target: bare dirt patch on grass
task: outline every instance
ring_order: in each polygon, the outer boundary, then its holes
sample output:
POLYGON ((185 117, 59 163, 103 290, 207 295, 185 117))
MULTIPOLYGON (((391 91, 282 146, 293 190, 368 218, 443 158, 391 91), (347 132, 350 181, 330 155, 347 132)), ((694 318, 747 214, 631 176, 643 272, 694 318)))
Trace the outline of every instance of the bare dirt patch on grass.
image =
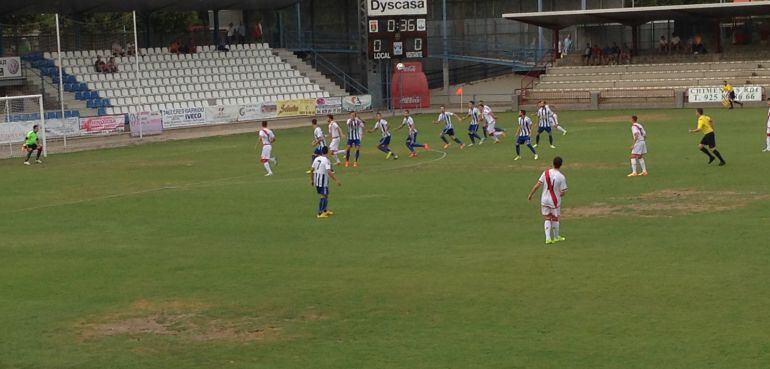
POLYGON ((571 208, 565 208, 564 215, 573 218, 585 218, 623 216, 648 217, 667 217, 708 212, 717 212, 733 210, 743 208, 753 201, 764 200, 770 198, 767 194, 749 193, 742 193, 726 191, 704 191, 692 189, 666 189, 653 192, 645 193, 635 197, 610 199, 606 202, 599 202, 588 205, 571 208))
MULTIPOLYGON (((626 123, 630 121, 630 115, 614 115, 612 116, 597 117, 589 118, 582 121, 589 123, 626 123)), ((667 120, 671 118, 668 114, 660 113, 654 113, 650 114, 646 114, 639 117, 640 122, 645 122, 662 121, 667 120)))
POLYGON ((113 336, 174 336, 193 341, 218 341, 241 342, 270 341, 285 338, 282 334, 283 328, 279 325, 300 322, 316 321, 326 319, 320 312, 310 310, 293 317, 281 319, 249 313, 228 314, 228 317, 216 317, 211 306, 197 302, 175 301, 156 303, 145 300, 138 300, 125 309, 100 316, 91 317, 78 322, 76 329, 83 341, 113 336))

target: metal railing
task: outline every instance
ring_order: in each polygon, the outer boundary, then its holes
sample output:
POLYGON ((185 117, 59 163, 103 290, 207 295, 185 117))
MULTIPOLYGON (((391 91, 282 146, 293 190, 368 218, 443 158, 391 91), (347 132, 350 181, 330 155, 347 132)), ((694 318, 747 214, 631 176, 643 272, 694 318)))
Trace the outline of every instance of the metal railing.
POLYGON ((310 50, 305 52, 307 53, 312 66, 317 70, 322 73, 333 78, 337 82, 342 84, 344 90, 356 94, 369 94, 368 88, 362 84, 356 79, 345 72, 334 63, 324 57, 318 52, 314 50, 310 50))

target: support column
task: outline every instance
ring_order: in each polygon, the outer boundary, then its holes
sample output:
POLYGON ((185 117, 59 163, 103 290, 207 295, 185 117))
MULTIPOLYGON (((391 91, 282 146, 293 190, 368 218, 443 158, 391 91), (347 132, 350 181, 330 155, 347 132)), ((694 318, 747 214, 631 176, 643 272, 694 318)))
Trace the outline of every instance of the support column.
POLYGON ((715 52, 718 53, 722 53, 721 35, 721 31, 720 22, 718 19, 714 21, 715 31, 716 47, 715 52))
POLYGON ((295 3, 296 20, 297 26, 296 32, 297 30, 297 40, 301 49, 303 42, 301 11, 301 4, 299 1, 295 3))
MULTIPOLYGON (((145 33, 144 38, 144 48, 148 48, 152 45, 151 38, 152 30, 151 13, 150 11, 146 11, 142 13, 144 18, 144 28, 145 33)), ((141 46, 136 45, 137 51, 141 46)))
POLYGON ((552 31, 553 34, 552 38, 553 46, 552 44, 553 52, 553 61, 555 62, 559 57, 559 32, 559 28, 553 28, 552 31))
POLYGON ((217 9, 213 11, 213 19, 214 23, 212 33, 212 40, 216 48, 217 47, 218 47, 220 43, 220 36, 219 31, 220 27, 219 10, 217 9))
POLYGON ((639 25, 632 25, 632 56, 637 56, 638 54, 639 33, 639 25))
POLYGON ((442 67, 443 85, 444 93, 447 99, 447 104, 451 103, 449 102, 451 94, 450 90, 449 71, 448 49, 447 10, 447 0, 442 0, 442 34, 443 58, 442 67))
POLYGON ((3 28, 4 27, 0 26, 0 56, 3 56, 4 54, 3 34, 3 28))

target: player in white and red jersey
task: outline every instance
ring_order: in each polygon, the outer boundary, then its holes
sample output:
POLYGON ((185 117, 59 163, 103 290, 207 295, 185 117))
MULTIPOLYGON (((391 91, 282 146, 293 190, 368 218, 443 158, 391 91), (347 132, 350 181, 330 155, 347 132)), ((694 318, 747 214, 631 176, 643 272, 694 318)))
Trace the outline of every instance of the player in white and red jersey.
POLYGON ((552 121, 552 126, 554 127, 565 135, 567 134, 567 130, 561 126, 561 125, 558 119, 558 114, 555 112, 553 112, 551 117, 552 121))
POLYGON ((262 122, 262 127, 259 132, 259 136, 262 147, 261 160, 267 172, 266 176, 272 176, 273 174, 272 169, 271 171, 270 162, 277 166, 277 159, 271 156, 272 149, 272 145, 275 141, 275 136, 272 130, 267 128, 268 124, 266 120, 262 122))
MULTIPOLYGON (((765 152, 770 152, 770 109, 769 109, 767 117, 766 126, 767 124, 766 135, 766 148, 762 151, 765 152)), ((767 103, 769 107, 770 105, 770 99, 769 97, 767 103)))
POLYGON ((562 199, 565 195, 568 188, 565 176, 560 171, 563 162, 562 158, 557 156, 553 161, 553 168, 543 172, 538 181, 529 193, 528 200, 531 200, 537 190, 541 187, 543 187, 541 199, 541 212, 545 220, 544 226, 547 245, 566 240, 566 238, 560 235, 560 223, 559 221, 562 199))
POLYGON ((335 164, 340 164, 341 162, 338 155, 346 152, 346 150, 340 150, 339 147, 342 137, 346 137, 338 124, 334 119, 333 115, 329 114, 327 117, 328 125, 328 131, 331 141, 329 147, 329 152, 335 159, 335 164))
POLYGON ((632 171, 627 177, 646 176, 648 175, 644 156, 647 152, 646 139, 646 131, 642 125, 638 121, 638 117, 635 115, 631 117, 631 129, 634 142, 631 147, 631 165, 632 171), (641 167, 642 173, 640 175, 637 171, 637 163, 641 167))
POLYGON ((484 130, 485 128, 484 135, 485 137, 490 136, 494 139, 495 143, 500 143, 499 136, 505 137, 505 133, 503 129, 496 127, 496 117, 494 113, 489 105, 485 105, 483 101, 479 101, 479 105, 481 108, 481 112, 482 116, 485 121, 484 130))

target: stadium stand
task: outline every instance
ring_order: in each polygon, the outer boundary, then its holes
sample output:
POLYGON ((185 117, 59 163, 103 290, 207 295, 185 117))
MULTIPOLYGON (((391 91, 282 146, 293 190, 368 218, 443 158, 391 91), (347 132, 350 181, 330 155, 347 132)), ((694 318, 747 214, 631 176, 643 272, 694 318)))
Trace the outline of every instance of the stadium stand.
MULTIPOLYGON (((72 94, 76 100, 83 102, 86 109, 94 109, 97 114, 125 114, 133 112, 224 105, 238 105, 268 101, 325 97, 330 94, 277 56, 267 44, 234 45, 229 52, 217 51, 214 46, 198 46, 195 54, 172 54, 165 48, 140 49, 140 71, 136 71, 134 57, 117 57, 118 73, 97 73, 93 65, 97 56, 108 57, 110 50, 67 51, 62 56, 64 86, 66 92, 72 94)), ((52 53, 31 54, 25 58, 48 81, 58 85, 57 53, 52 53)))

